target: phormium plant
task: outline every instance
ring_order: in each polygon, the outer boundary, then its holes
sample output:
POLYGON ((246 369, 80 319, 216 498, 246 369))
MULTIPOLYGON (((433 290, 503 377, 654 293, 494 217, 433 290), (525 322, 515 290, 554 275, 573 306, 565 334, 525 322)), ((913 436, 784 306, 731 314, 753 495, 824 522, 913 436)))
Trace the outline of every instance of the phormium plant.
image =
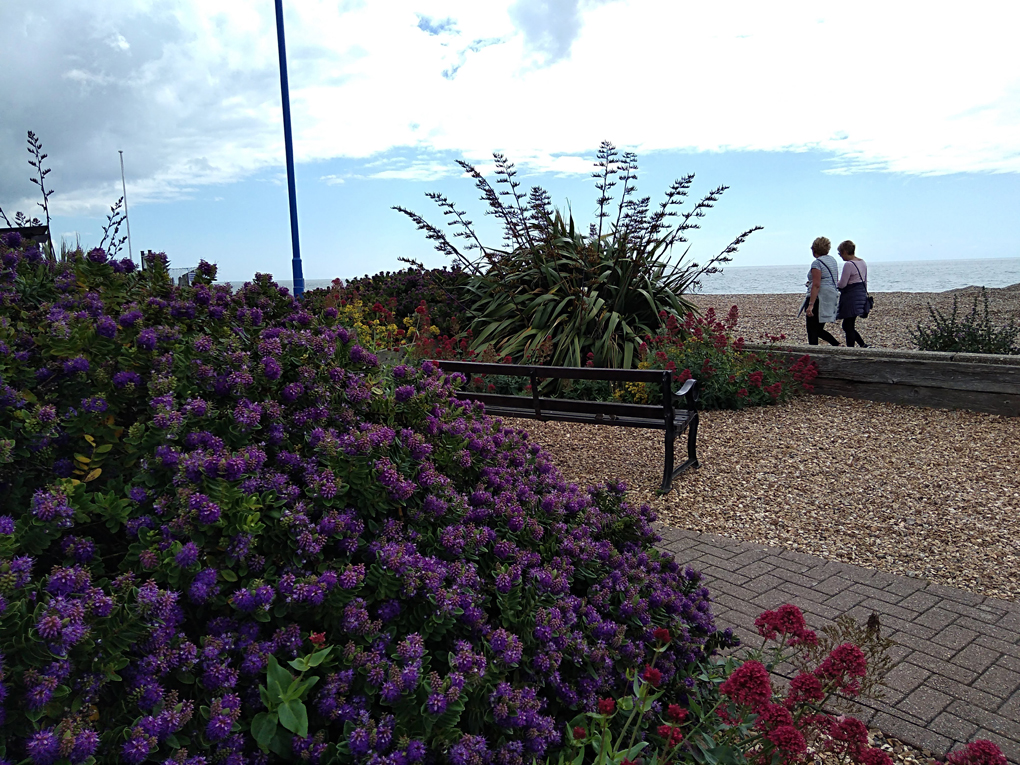
POLYGON ((597 220, 585 233, 576 226, 572 217, 551 209, 549 193, 536 186, 525 196, 514 165, 499 153, 494 154, 497 182, 508 188, 497 192, 478 170, 464 161, 458 163, 474 180, 489 210, 503 225, 504 241, 502 247, 483 246, 466 214, 440 193, 429 193, 453 228, 452 240, 464 239, 463 252, 443 231, 419 215, 401 207, 394 208, 410 217, 441 252, 456 259, 468 276, 462 288, 472 321, 472 349, 479 351, 491 343, 499 356, 521 357, 548 338, 554 349, 547 363, 557 366, 582 366, 590 352, 597 367, 632 368, 636 363, 643 336, 656 333, 661 311, 680 316, 694 308, 682 297, 703 275, 717 271, 758 226, 744 232, 703 266, 685 260, 689 247, 675 263, 671 258, 672 248, 687 242, 687 235, 727 188, 718 186, 690 208, 680 211, 695 177, 690 174, 672 183, 661 203, 652 209, 649 197, 636 198, 637 161, 633 152, 618 153, 610 142, 602 142, 595 165, 597 220), (614 210, 611 188, 623 184, 614 210))

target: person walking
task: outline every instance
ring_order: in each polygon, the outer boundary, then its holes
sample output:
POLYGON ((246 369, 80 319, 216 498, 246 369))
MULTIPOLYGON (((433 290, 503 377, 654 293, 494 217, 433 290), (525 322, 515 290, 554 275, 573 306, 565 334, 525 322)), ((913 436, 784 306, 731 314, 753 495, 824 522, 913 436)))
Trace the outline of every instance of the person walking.
POLYGON ((867 263, 855 255, 855 243, 847 239, 838 246, 838 253, 844 262, 843 270, 837 285, 840 291, 837 317, 841 319, 847 347, 852 347, 856 344, 863 348, 868 347, 856 328, 856 318, 868 316, 867 263))
POLYGON ((809 269, 806 285, 807 295, 800 310, 806 314, 806 329, 810 345, 818 345, 821 338, 833 346, 840 344, 833 335, 824 329, 825 323, 836 320, 839 295, 837 288, 837 279, 838 267, 836 261, 829 253, 831 246, 830 240, 825 237, 817 237, 810 247, 814 258, 809 269))

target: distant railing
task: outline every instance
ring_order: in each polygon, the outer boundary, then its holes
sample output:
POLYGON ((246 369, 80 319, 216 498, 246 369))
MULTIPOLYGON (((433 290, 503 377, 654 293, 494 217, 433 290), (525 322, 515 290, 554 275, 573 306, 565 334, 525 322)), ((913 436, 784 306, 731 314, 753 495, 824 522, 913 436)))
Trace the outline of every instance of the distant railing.
POLYGON ((168 273, 172 281, 176 282, 178 286, 190 286, 197 272, 197 266, 183 268, 168 268, 168 273))

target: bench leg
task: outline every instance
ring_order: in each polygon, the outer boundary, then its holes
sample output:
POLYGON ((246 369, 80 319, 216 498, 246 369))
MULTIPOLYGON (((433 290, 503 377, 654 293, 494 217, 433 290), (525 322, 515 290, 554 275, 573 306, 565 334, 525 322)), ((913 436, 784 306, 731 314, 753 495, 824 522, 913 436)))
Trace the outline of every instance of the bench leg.
POLYGON ((662 485, 659 490, 659 494, 666 494, 672 489, 672 480, 688 469, 701 467, 697 459, 696 448, 698 425, 698 419, 696 416, 688 427, 687 452, 687 460, 681 465, 673 469, 675 459, 674 452, 675 431, 667 429, 665 470, 662 485))
POLYGON ((659 491, 660 494, 664 494, 670 491, 674 474, 674 463, 675 459, 674 450, 674 446, 676 434, 672 423, 669 423, 666 428, 665 435, 665 455, 663 481, 659 491))
POLYGON ((688 458, 687 463, 692 467, 699 468, 699 463, 697 459, 696 448, 697 435, 698 431, 699 417, 695 416, 688 429, 688 458))

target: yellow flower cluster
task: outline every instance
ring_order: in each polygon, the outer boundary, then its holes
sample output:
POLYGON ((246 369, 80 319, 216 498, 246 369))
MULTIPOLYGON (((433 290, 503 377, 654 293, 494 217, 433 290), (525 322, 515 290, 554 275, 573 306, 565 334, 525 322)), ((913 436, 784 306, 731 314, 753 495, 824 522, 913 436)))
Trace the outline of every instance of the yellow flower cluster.
POLYGON ((359 344, 370 351, 389 350, 398 348, 405 342, 404 338, 397 336, 398 326, 392 322, 387 324, 378 318, 372 318, 361 300, 357 300, 342 306, 336 306, 340 323, 348 327, 356 330, 359 344))
MULTIPOLYGON (((614 393, 614 398, 618 401, 630 403, 643 404, 649 403, 649 397, 647 383, 630 382, 632 383, 625 383, 621 389, 617 389, 614 393)), ((643 361, 638 364, 638 369, 650 369, 651 365, 648 361, 643 361)))

